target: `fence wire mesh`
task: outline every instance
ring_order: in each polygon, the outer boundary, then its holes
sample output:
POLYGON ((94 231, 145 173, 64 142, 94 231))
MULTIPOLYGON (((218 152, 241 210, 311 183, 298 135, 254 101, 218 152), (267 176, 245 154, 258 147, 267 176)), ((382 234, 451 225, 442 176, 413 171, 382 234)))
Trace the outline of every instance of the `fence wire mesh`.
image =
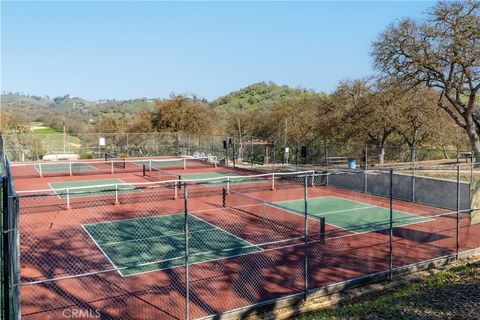
MULTIPOLYGON (((11 287, 21 289, 21 315, 27 319, 54 319, 76 315, 109 319, 195 319, 242 309, 267 301, 298 295, 308 298, 310 292, 333 285, 391 274, 402 268, 480 248, 480 224, 476 168, 471 163, 452 166, 403 168, 374 170, 328 170, 255 174, 247 168, 238 169, 231 174, 207 179, 182 174, 181 179, 136 183, 97 185, 93 187, 60 187, 47 190, 18 191, 10 200, 8 210, 19 208, 18 221, 11 220, 12 228, 19 230, 20 269, 14 270, 21 278, 11 287), (439 179, 435 174, 450 175, 439 179)), ((189 139, 190 148, 213 150, 213 140, 189 139)), ((211 167, 194 169, 203 172, 216 169, 211 167)), ((172 172, 186 169, 166 168, 172 172)), ((46 179, 36 177, 29 181, 46 179)))

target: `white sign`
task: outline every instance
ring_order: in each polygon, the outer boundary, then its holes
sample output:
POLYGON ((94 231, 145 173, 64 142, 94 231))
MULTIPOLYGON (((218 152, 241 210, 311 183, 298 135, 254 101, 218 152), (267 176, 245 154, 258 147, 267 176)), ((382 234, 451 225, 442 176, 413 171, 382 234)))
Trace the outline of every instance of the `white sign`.
POLYGON ((285 149, 286 154, 287 153, 289 153, 289 148, 287 146, 285 149))
POLYGON ((101 146, 105 146, 105 138, 104 137, 100 137, 99 140, 99 145, 101 146))

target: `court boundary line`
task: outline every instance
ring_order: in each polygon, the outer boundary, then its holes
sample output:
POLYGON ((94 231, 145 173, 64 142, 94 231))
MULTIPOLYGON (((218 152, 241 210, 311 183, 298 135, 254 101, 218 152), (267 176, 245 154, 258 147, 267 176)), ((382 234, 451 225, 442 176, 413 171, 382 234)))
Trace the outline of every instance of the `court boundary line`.
MULTIPOLYGON (((119 268, 112 262, 110 258, 84 226, 89 225, 93 225, 105 223, 113 223, 117 221, 133 220, 147 218, 153 218, 165 216, 180 215, 184 215, 184 213, 174 213, 165 215, 134 218, 119 220, 115 220, 103 222, 96 223, 82 224, 82 227, 107 259, 122 278, 158 271, 167 270, 186 266, 183 264, 167 268, 163 268, 129 274, 124 275, 120 270, 126 269, 141 268, 149 265, 141 266, 125 267, 119 268)), ((203 219, 188 213, 188 215, 198 220, 214 227, 214 230, 218 230, 235 238, 239 240, 244 243, 249 245, 242 249, 248 249, 253 248, 257 251, 251 252, 212 259, 204 260, 188 264, 188 266, 208 262, 218 261, 218 260, 234 258, 246 255, 263 252, 264 250, 258 246, 250 242, 231 233, 226 230, 216 226, 207 221, 203 219)), ((175 258, 163 260, 157 262, 153 261, 150 265, 168 262, 173 260, 184 259, 184 257, 175 257, 175 258)))
POLYGON ((82 223, 82 227, 87 234, 90 238, 95 244, 108 261, 112 266, 119 274, 122 278, 123 276, 119 269, 113 262, 103 249, 98 243, 95 239, 90 233, 84 226, 82 223))
POLYGON ((56 188, 55 190, 51 185, 50 182, 47 183, 48 185, 54 193, 59 199, 63 200, 63 198, 56 192, 56 188))

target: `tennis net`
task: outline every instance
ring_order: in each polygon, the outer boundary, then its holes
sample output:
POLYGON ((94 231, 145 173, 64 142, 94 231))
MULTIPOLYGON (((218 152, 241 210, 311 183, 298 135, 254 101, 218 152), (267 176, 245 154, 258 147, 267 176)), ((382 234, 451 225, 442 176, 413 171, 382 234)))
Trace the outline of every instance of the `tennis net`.
POLYGON ((300 212, 294 211, 284 208, 277 204, 269 202, 259 198, 233 190, 223 189, 222 206, 227 209, 235 212, 239 219, 246 221, 254 222, 258 226, 269 233, 273 232, 277 236, 287 239, 304 237, 306 230, 310 234, 315 235, 319 235, 323 242, 325 234, 325 217, 305 216, 305 212, 300 212))
POLYGON ((167 199, 176 199, 179 195, 179 185, 178 181, 164 181, 133 183, 119 182, 118 183, 96 184, 80 186, 64 187, 55 187, 51 189, 18 191, 22 205, 22 210, 25 212, 35 213, 48 211, 52 211, 52 208, 73 209, 89 208, 122 204, 145 203, 150 203, 154 201, 161 201, 167 199))
POLYGON ((133 159, 117 158, 112 158, 110 154, 109 156, 102 160, 82 161, 84 160, 72 161, 32 162, 20 162, 11 164, 13 176, 17 178, 51 177, 56 176, 68 176, 91 175, 104 174, 127 173, 142 173, 144 165, 147 166, 148 170, 153 169, 167 170, 182 169, 189 170, 187 169, 203 168, 216 166, 216 163, 209 162, 203 159, 185 158, 137 158, 133 159))
POLYGON ((105 161, 110 162, 112 163, 113 167, 123 169, 125 169, 125 166, 126 162, 125 158, 121 158, 116 155, 105 153, 105 161))
POLYGON ((169 171, 154 167, 148 167, 148 166, 144 164, 143 167, 143 176, 146 177, 150 178, 157 181, 170 181, 174 180, 178 182, 177 185, 181 186, 180 180, 182 179, 180 175, 169 171))

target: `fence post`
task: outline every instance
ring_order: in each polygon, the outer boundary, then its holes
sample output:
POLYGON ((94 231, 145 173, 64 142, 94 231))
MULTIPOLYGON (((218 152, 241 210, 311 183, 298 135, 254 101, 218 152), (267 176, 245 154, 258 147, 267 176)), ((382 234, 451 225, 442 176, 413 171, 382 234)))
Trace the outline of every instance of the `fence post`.
POLYGON ((126 133, 126 154, 129 155, 129 135, 130 134, 126 133))
POLYGON ((251 162, 251 168, 253 171, 254 163, 254 143, 253 145, 254 141, 253 136, 251 136, 251 154, 250 158, 251 162))
POLYGON ((329 163, 328 159, 329 155, 328 150, 328 142, 329 141, 325 140, 325 165, 326 181, 327 186, 328 184, 328 179, 329 181, 328 173, 328 169, 329 163))
POLYGON ((189 235, 188 212, 188 186, 186 181, 184 184, 184 231, 185 241, 184 239, 185 251, 185 305, 186 319, 188 320, 190 312, 189 307, 189 250, 189 235))
POLYGON ((411 201, 413 202, 415 201, 416 183, 416 148, 414 145, 412 148, 412 170, 412 190, 411 201))
POLYGON ((471 154, 471 159, 470 174, 470 185, 473 181, 473 171, 474 155, 473 150, 471 154))
POLYGON ((392 279, 393 271, 393 169, 390 169, 389 172, 390 181, 389 182, 390 186, 388 187, 390 188, 389 193, 389 207, 390 211, 389 224, 389 277, 390 281, 392 279))
POLYGON ((368 175, 367 177, 368 171, 368 145, 365 145, 364 155, 365 159, 364 172, 364 193, 367 193, 368 189, 368 175))
POLYGON ((236 168, 236 147, 235 138, 233 138, 232 145, 232 154, 233 168, 236 168))
POLYGON ((4 306, 5 318, 3 319, 8 319, 10 315, 10 297, 9 282, 10 284, 9 275, 9 267, 10 263, 9 248, 9 239, 8 235, 9 231, 9 227, 8 220, 9 222, 8 203, 8 177, 2 177, 2 183, 3 209, 1 213, 3 216, 3 226, 2 230, 3 246, 2 250, 3 250, 2 256, 4 256, 2 268, 2 297, 4 306))
POLYGON ((457 178, 456 199, 456 248, 456 258, 458 261, 459 257, 459 245, 460 247, 459 240, 459 234, 460 230, 459 226, 460 222, 460 165, 457 165, 457 178))
POLYGON ((308 181, 308 177, 305 173, 304 180, 304 287, 304 300, 308 299, 307 298, 309 284, 308 283, 308 192, 307 194, 308 187, 307 189, 308 181))

